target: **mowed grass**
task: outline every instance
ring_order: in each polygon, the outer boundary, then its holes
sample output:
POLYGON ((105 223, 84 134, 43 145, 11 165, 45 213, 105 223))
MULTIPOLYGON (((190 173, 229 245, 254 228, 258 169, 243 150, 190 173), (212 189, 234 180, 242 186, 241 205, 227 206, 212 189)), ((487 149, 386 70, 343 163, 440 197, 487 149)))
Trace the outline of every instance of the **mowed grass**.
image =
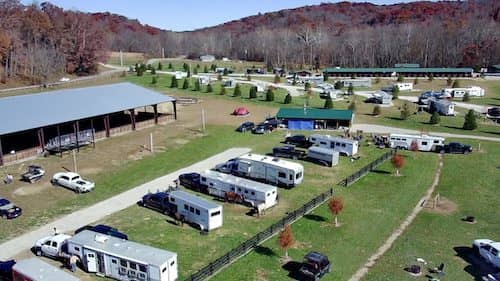
POLYGON ((332 216, 326 204, 322 205, 307 216, 301 219, 291 226, 296 240, 295 246, 288 251, 293 262, 285 264, 281 258, 284 254, 283 250, 279 248, 276 237, 267 241, 257 250, 252 252, 215 276, 212 280, 289 280, 293 274, 288 267, 297 267, 297 263, 302 261, 303 256, 310 251, 318 251, 328 255, 333 264, 332 273, 326 275, 322 280, 347 280, 387 238, 412 210, 431 183, 437 167, 437 155, 432 153, 422 153, 415 156, 410 153, 405 153, 407 166, 402 170, 403 177, 393 177, 393 169, 390 162, 386 162, 375 171, 348 188, 335 188, 335 195, 344 198, 344 210, 339 217, 341 227, 335 228, 332 223, 332 216))
MULTIPOLYGON (((184 63, 188 64, 190 67, 192 75, 196 67, 199 73, 201 73, 204 71, 205 65, 210 73, 211 70, 210 67, 215 64, 218 67, 224 67, 232 70, 236 73, 242 73, 246 74, 246 70, 253 67, 260 68, 265 68, 265 66, 262 62, 242 61, 238 60, 224 61, 220 60, 216 60, 212 62, 203 62, 199 60, 194 60, 186 59, 185 60, 167 59, 161 60, 162 66, 162 71, 184 71, 183 67, 184 63), (168 68, 169 64, 171 64, 173 68, 168 68)), ((156 69, 158 66, 158 62, 152 64, 156 69)))
MULTIPOLYGON (((382 258, 378 262, 365 279, 371 281, 394 280, 428 280, 424 277, 415 278, 406 273, 403 268, 416 263, 415 259, 419 257, 424 259, 429 263, 427 267, 435 267, 441 263, 445 264, 445 277, 441 280, 479 280, 488 272, 479 270, 477 259, 471 258, 470 251, 473 239, 488 238, 496 241, 500 241, 500 230, 498 204, 500 197, 498 190, 500 184, 499 163, 500 157, 500 145, 497 143, 481 142, 481 151, 466 156, 462 155, 446 155, 444 159, 444 166, 440 182, 435 192, 455 205, 451 212, 437 212, 429 209, 423 211, 405 233, 396 242, 392 249, 382 258), (469 224, 460 220, 465 216, 476 216, 477 224, 469 224)), ((474 149, 478 149, 478 142, 463 141, 474 145, 474 149)))
MULTIPOLYGON (((293 189, 278 189, 280 201, 278 205, 269 210, 259 218, 247 215, 249 208, 237 205, 220 202, 224 207, 224 224, 222 228, 212 231, 207 235, 202 235, 196 230, 186 225, 182 227, 172 224, 173 219, 151 210, 136 206, 131 207, 104 219, 102 223, 110 224, 127 233, 131 240, 176 252, 178 253, 180 280, 184 279, 213 260, 278 220, 288 212, 297 208, 319 194, 333 187, 343 178, 352 173, 376 158, 384 152, 371 146, 367 147, 363 145, 360 160, 352 162, 346 157, 342 157, 339 166, 331 168, 301 161, 305 168, 304 182, 293 189)), ((230 137, 228 134, 216 133, 229 140, 236 146, 249 146, 256 152, 263 154, 270 152, 272 147, 277 146, 283 135, 278 131, 269 135, 261 136, 233 133, 230 137)), ((214 199, 204 196, 210 200, 214 199)))

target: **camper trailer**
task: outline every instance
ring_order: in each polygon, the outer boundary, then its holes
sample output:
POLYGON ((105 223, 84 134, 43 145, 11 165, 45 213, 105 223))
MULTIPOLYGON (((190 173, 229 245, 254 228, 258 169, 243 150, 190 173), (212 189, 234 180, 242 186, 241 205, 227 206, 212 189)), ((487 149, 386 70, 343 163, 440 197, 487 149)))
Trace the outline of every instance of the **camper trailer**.
POLYGON ((88 272, 95 272, 96 274, 119 280, 172 281, 178 280, 177 261, 177 254, 172 252, 102 234, 88 230, 85 230, 75 235, 67 241, 69 254, 78 256, 84 269, 88 272))
POLYGON ((216 167, 218 171, 229 173, 235 175, 284 187, 293 187, 298 184, 302 183, 304 169, 302 165, 297 163, 273 157, 249 153, 227 162, 216 167))
POLYGON ((422 134, 422 135, 397 134, 396 134, 390 134, 389 142, 390 148, 405 149, 411 149, 412 143, 416 142, 419 151, 435 151, 444 145, 445 138, 441 137, 431 136, 422 134))
POLYGON ((310 161, 319 163, 330 167, 338 165, 339 157, 339 152, 329 148, 320 147, 316 146, 311 146, 307 151, 307 157, 310 161))
POLYGON ((368 100, 378 104, 388 105, 391 104, 393 96, 390 94, 384 91, 379 91, 372 93, 372 95, 368 100))
POLYGON ((12 281, 49 281, 53 280, 62 281, 79 281, 80 279, 64 271, 57 267, 55 267, 37 258, 32 258, 19 261, 13 266, 12 271, 12 281))
POLYGON ((344 155, 349 156, 356 155, 358 152, 358 141, 350 139, 338 137, 334 137, 329 135, 324 135, 314 134, 310 136, 309 141, 315 145, 320 147, 332 149, 344 155))
POLYGON ((439 113, 441 115, 450 116, 455 114, 454 109, 455 104, 449 101, 450 100, 443 99, 429 98, 429 101, 427 105, 428 107, 428 111, 431 112, 435 111, 439 113))
POLYGON ((484 89, 481 88, 476 86, 471 86, 473 87, 465 88, 443 88, 441 92, 444 97, 449 98, 463 98, 467 92, 470 97, 482 97, 486 94, 485 93, 484 89))
POLYGON ((397 86, 400 91, 412 91, 413 89, 413 83, 407 83, 402 82, 398 83, 394 83, 393 85, 393 89, 395 86, 396 88, 397 86))

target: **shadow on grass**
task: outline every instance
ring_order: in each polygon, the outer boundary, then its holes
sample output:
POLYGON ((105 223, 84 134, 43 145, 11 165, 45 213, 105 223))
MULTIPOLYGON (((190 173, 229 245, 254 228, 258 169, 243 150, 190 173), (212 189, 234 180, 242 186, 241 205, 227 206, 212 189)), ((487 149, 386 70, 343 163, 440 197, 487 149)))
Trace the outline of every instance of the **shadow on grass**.
POLYGON ((499 135, 500 135, 500 132, 488 131, 481 131, 481 132, 490 134, 499 135))
POLYGON ((370 172, 374 173, 381 174, 391 174, 391 172, 383 170, 373 170, 370 172))
POLYGON ((443 127, 454 129, 460 130, 464 130, 463 129, 462 127, 454 126, 447 125, 443 125, 443 127))
POLYGON ((387 119, 399 121, 403 121, 403 119, 399 117, 386 116, 383 118, 387 119))
POLYGON ((300 274, 299 270, 301 266, 301 263, 299 262, 294 261, 290 261, 288 262, 282 266, 283 269, 289 272, 288 275, 288 277, 295 280, 300 280, 298 281, 304 280, 304 276, 301 274, 300 274))
POLYGON ((254 251, 259 254, 262 255, 269 256, 267 257, 277 256, 275 252, 271 249, 267 247, 262 246, 259 246, 255 247, 254 251))
POLYGON ((309 220, 321 222, 323 222, 328 221, 322 216, 310 214, 306 214, 308 215, 304 215, 303 217, 309 220))
POLYGON ((466 247, 461 246, 452 248, 456 251, 456 256, 460 257, 463 260, 469 264, 464 268, 467 273, 474 277, 476 281, 482 281, 483 279, 482 277, 494 271, 494 269, 483 261, 482 259, 475 255, 471 247, 466 247))

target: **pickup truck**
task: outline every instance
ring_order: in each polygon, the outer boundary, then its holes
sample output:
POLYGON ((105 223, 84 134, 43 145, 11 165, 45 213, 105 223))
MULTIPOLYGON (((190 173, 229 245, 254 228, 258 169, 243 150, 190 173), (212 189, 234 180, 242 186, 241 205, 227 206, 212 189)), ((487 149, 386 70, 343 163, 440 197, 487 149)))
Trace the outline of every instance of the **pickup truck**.
POLYGON ((35 165, 29 165, 28 168, 27 172, 26 172, 21 175, 22 180, 31 183, 33 183, 39 180, 45 175, 45 171, 42 168, 42 167, 35 165))
POLYGON ((463 154, 467 154, 472 152, 472 147, 469 145, 464 144, 456 142, 452 142, 448 144, 446 144, 443 146, 438 150, 436 151, 440 151, 442 153, 448 153, 463 154))
POLYGON ((295 160, 300 159, 302 159, 306 157, 306 152, 302 150, 297 149, 293 146, 280 146, 282 147, 277 147, 273 148, 273 153, 272 151, 273 156, 277 157, 290 158, 295 160))
POLYGON ((166 192, 159 192, 155 193, 149 193, 143 196, 142 201, 141 199, 140 204, 144 207, 152 209, 165 214, 168 215, 173 215, 174 211, 174 207, 169 201, 169 194, 166 192))
POLYGON ((305 278, 300 280, 312 280, 316 281, 321 279, 325 274, 331 272, 331 265, 328 257, 320 253, 316 252, 310 252, 305 256, 301 267, 299 271, 305 278))
POLYGON ((290 136, 285 138, 284 142, 285 144, 289 144, 304 148, 309 148, 312 144, 306 136, 302 135, 293 135, 295 136, 290 136))
POLYGON ((56 234, 54 235, 45 237, 38 240, 35 244, 33 248, 33 252, 38 256, 45 256, 50 257, 56 259, 63 259, 68 258, 67 249, 67 240, 73 236, 65 234, 56 234))

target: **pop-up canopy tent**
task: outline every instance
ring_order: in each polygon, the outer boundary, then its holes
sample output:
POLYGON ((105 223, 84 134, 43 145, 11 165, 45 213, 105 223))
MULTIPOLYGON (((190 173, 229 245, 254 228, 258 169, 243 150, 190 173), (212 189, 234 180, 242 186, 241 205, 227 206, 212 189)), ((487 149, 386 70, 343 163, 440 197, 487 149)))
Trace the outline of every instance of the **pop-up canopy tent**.
POLYGON ((245 116, 249 114, 250 114, 250 113, 248 109, 244 107, 239 107, 235 109, 232 114, 236 116, 245 116))

